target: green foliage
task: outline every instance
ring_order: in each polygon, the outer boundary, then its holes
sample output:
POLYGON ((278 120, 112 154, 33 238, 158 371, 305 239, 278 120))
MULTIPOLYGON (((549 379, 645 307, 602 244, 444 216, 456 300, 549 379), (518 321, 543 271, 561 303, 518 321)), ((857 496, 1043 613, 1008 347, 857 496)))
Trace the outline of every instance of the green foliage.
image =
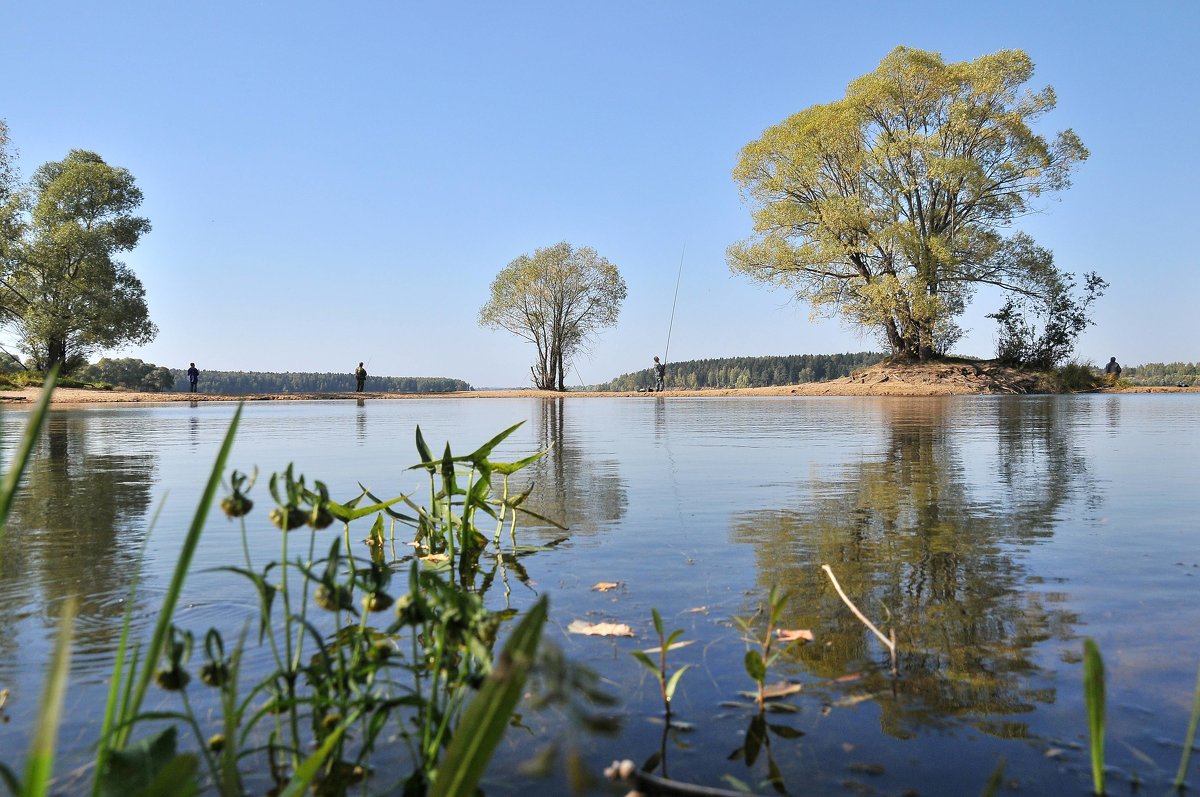
POLYGON ((172 390, 176 384, 176 378, 170 369, 133 358, 122 358, 114 359, 102 358, 95 363, 87 365, 78 370, 75 375, 78 380, 85 382, 113 385, 134 390, 156 392, 172 390))
POLYGON ((628 289, 616 266, 587 246, 576 249, 565 241, 515 259, 498 274, 491 284, 489 301, 480 309, 479 324, 494 329, 503 329, 535 344, 538 359, 531 368, 533 385, 541 390, 565 390, 565 379, 573 358, 582 351, 591 335, 616 323, 628 289))
POLYGON ((145 344, 158 332, 148 315, 142 283, 115 255, 133 249, 150 227, 147 219, 133 215, 143 198, 128 170, 108 165, 97 153, 73 149, 64 160, 45 164, 37 170, 29 184, 6 202, 0 187, 0 232, 3 236, 3 264, 0 321, 18 336, 21 349, 28 353, 36 369, 45 370, 59 363, 67 374, 84 365, 92 352, 128 344, 145 344))
MULTIPOLYGON (((1082 297, 1073 295, 1074 275, 1056 273, 1051 269, 1052 276, 1039 294, 1011 294, 999 310, 987 316, 996 320, 1000 327, 997 345, 997 359, 1004 364, 1046 370, 1055 368, 1072 354, 1078 335, 1094 323, 1089 314, 1090 307, 1105 291, 1108 284, 1094 273, 1086 273, 1082 297)), ((1050 259, 1049 251, 1039 249, 1042 257, 1050 259)))
POLYGON ((1181 386, 1190 387, 1200 384, 1200 363, 1182 362, 1163 363, 1159 362, 1152 362, 1141 365, 1125 367, 1122 372, 1121 378, 1133 385, 1146 386, 1181 386))
POLYGON ((755 634, 756 617, 746 618, 734 618, 746 637, 747 643, 754 646, 747 650, 744 659, 745 670, 756 685, 756 702, 760 712, 765 708, 765 691, 768 671, 781 654, 796 643, 789 643, 782 648, 773 651, 774 639, 782 613, 786 606, 788 594, 780 593, 776 587, 772 587, 765 606, 759 607, 758 615, 766 614, 766 622, 760 636, 755 634))
MULTIPOLYGON (((208 393, 226 395, 350 392, 356 387, 353 372, 340 373, 332 372, 255 372, 202 370, 199 380, 199 390, 208 393)), ((444 377, 410 377, 368 376, 365 390, 372 392, 405 393, 441 393, 473 390, 472 386, 466 381, 444 377)), ((184 369, 170 369, 179 390, 188 390, 188 381, 184 369)))
POLYGON ((1068 362, 1057 370, 1058 378, 1063 389, 1074 392, 1093 390, 1104 384, 1100 373, 1091 363, 1068 362))
MULTIPOLYGON (((668 364, 664 381, 668 389, 691 389, 753 387, 788 385, 830 380, 848 376, 855 370, 881 362, 883 354, 867 352, 828 355, 797 355, 721 358, 683 361, 668 364)), ((623 374, 612 381, 590 388, 601 391, 631 391, 651 388, 655 383, 652 367, 636 372, 623 374)))
POLYGON ((1044 278, 1043 263, 1021 260, 999 233, 1028 211, 1036 197, 1068 187, 1071 169, 1088 155, 1073 131, 1060 132, 1051 143, 1030 127, 1056 106, 1053 89, 1024 90, 1034 70, 1027 53, 1006 49, 969 62, 945 63, 939 54, 899 46, 884 58, 876 70, 852 82, 843 99, 799 111, 744 147, 733 175, 753 209, 755 237, 728 248, 729 267, 769 286, 787 289, 815 310, 877 332, 894 354, 916 358, 947 352, 961 333, 953 320, 963 312, 979 283, 1021 292, 1037 292, 1044 278))

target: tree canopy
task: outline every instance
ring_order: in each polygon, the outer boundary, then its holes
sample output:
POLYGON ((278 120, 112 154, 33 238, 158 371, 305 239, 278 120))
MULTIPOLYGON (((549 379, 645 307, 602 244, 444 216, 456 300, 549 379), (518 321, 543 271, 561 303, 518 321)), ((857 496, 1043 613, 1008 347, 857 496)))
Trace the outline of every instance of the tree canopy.
POLYGON ((627 292, 626 285, 616 266, 588 247, 574 248, 566 242, 535 250, 533 255, 521 255, 500 271, 491 284, 490 298, 480 311, 479 322, 482 326, 507 330, 535 344, 538 358, 531 368, 533 384, 540 389, 564 391, 566 373, 573 357, 585 347, 590 336, 599 330, 614 325, 627 292))
POLYGON ((1004 237, 1001 231, 1030 210, 1036 197, 1068 187, 1071 170, 1089 154, 1072 130, 1061 131, 1050 142, 1029 126, 1056 106, 1053 88, 1024 89, 1034 70, 1027 53, 1008 49, 967 62, 945 63, 938 53, 898 47, 875 70, 851 83, 843 99, 803 110, 769 129, 743 149, 733 175, 753 210, 754 236, 728 248, 729 267, 759 281, 791 290, 818 314, 830 315, 878 332, 894 354, 923 358, 946 351, 962 334, 955 323, 980 283, 1038 297, 1061 287, 1062 277, 1049 258, 1027 258, 1031 241, 1004 237))
POLYGON ((108 165, 97 153, 73 149, 64 160, 44 164, 8 205, 8 217, 4 224, 3 271, 0 275, 0 323, 17 334, 21 347, 40 370, 62 363, 66 372, 84 365, 92 352, 151 341, 158 330, 149 318, 142 282, 114 255, 133 249, 150 227, 149 220, 133 214, 143 198, 128 170, 108 165))

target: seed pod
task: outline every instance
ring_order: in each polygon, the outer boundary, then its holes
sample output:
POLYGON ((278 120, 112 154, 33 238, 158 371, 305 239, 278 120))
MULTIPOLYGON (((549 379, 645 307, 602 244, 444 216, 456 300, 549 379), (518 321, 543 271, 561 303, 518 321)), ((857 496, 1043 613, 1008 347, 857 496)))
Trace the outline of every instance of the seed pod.
POLYGON ((379 640, 373 643, 370 653, 370 657, 378 661, 386 661, 391 655, 393 651, 391 644, 384 640, 379 640))
POLYGON ((220 503, 220 507, 227 517, 232 518, 241 517, 249 513, 253 506, 253 502, 249 499, 240 493, 234 492, 233 494, 222 499, 220 503))
POLYGON ((341 715, 334 713, 326 714, 322 719, 322 725, 325 730, 334 730, 341 721, 341 715))
POLYGON ((228 680, 229 672, 226 663, 212 661, 205 664, 200 668, 199 675, 201 682, 210 687, 220 687, 228 680))
POLYGON ((314 591, 314 601, 319 607, 329 611, 346 610, 353 610, 352 594, 346 587, 339 585, 331 587, 325 584, 319 584, 314 591))
POLYGON ((413 595, 409 593, 402 596, 395 601, 397 618, 405 625, 416 625, 428 619, 428 612, 421 602, 414 600, 413 595))
POLYGON ((371 612, 379 612, 388 609, 394 602, 390 596, 382 592, 373 592, 368 595, 364 596, 362 600, 363 605, 371 612))
POLYGON ((322 505, 318 504, 312 510, 307 519, 307 524, 314 529, 323 529, 332 524, 334 519, 328 509, 322 505))
POLYGON ((214 753, 222 751, 225 745, 225 736, 219 733, 211 736, 208 740, 208 749, 214 753))
POLYGON ((190 681, 190 676, 187 672, 181 668, 171 667, 173 668, 158 671, 155 675, 156 683, 165 690, 170 691, 181 691, 190 681))
POLYGON ((302 525, 306 522, 306 515, 297 509, 284 507, 275 507, 269 512, 268 516, 273 525, 281 530, 290 531, 302 525))

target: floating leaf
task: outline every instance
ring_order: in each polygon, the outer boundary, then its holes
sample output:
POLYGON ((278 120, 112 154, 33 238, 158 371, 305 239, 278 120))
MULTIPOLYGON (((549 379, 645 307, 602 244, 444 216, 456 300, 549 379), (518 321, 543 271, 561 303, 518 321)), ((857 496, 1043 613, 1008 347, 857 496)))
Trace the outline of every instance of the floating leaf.
POLYGON ((606 592, 617 588, 621 586, 623 582, 597 582, 591 589, 595 591, 606 592))
POLYGON ((422 561, 437 563, 447 562, 449 559, 449 555, 444 553, 434 553, 418 557, 422 561))
POLYGON ((583 621, 577 620, 568 625, 567 632, 584 635, 607 636, 615 636, 634 637, 631 627, 626 624, 620 623, 587 623, 583 621))
MULTIPOLYGON (((776 699, 800 692, 803 689, 801 684, 786 682, 780 682, 764 687, 763 694, 763 699, 776 699)), ((753 692, 738 692, 741 696, 749 698, 757 698, 757 693, 753 692)))
MULTIPOLYGON (((694 644, 695 640, 687 640, 683 641, 673 642, 667 645, 667 650, 668 652, 672 650, 688 646, 694 644)), ((663 648, 659 647, 655 647, 650 649, 646 649, 644 652, 648 654, 661 653, 663 648)))
POLYGON ((777 638, 781 641, 788 642, 800 640, 809 641, 814 641, 813 631, 806 629, 797 629, 793 630, 783 629, 777 629, 776 634, 777 638))

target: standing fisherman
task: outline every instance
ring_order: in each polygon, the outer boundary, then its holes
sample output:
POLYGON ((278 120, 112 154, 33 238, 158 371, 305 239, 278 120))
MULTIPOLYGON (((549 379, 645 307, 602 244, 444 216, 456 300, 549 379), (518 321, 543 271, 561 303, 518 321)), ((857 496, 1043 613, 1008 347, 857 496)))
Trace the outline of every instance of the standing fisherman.
POLYGON ((654 355, 654 370, 656 381, 656 392, 661 392, 664 390, 665 370, 665 364, 660 362, 658 357, 654 355))
POLYGON ((356 380, 356 388, 355 392, 364 392, 364 385, 367 374, 363 362, 360 362, 354 373, 356 380))
POLYGON ((196 367, 193 361, 186 373, 189 381, 190 388, 189 392, 193 393, 197 392, 197 385, 200 372, 196 367))

